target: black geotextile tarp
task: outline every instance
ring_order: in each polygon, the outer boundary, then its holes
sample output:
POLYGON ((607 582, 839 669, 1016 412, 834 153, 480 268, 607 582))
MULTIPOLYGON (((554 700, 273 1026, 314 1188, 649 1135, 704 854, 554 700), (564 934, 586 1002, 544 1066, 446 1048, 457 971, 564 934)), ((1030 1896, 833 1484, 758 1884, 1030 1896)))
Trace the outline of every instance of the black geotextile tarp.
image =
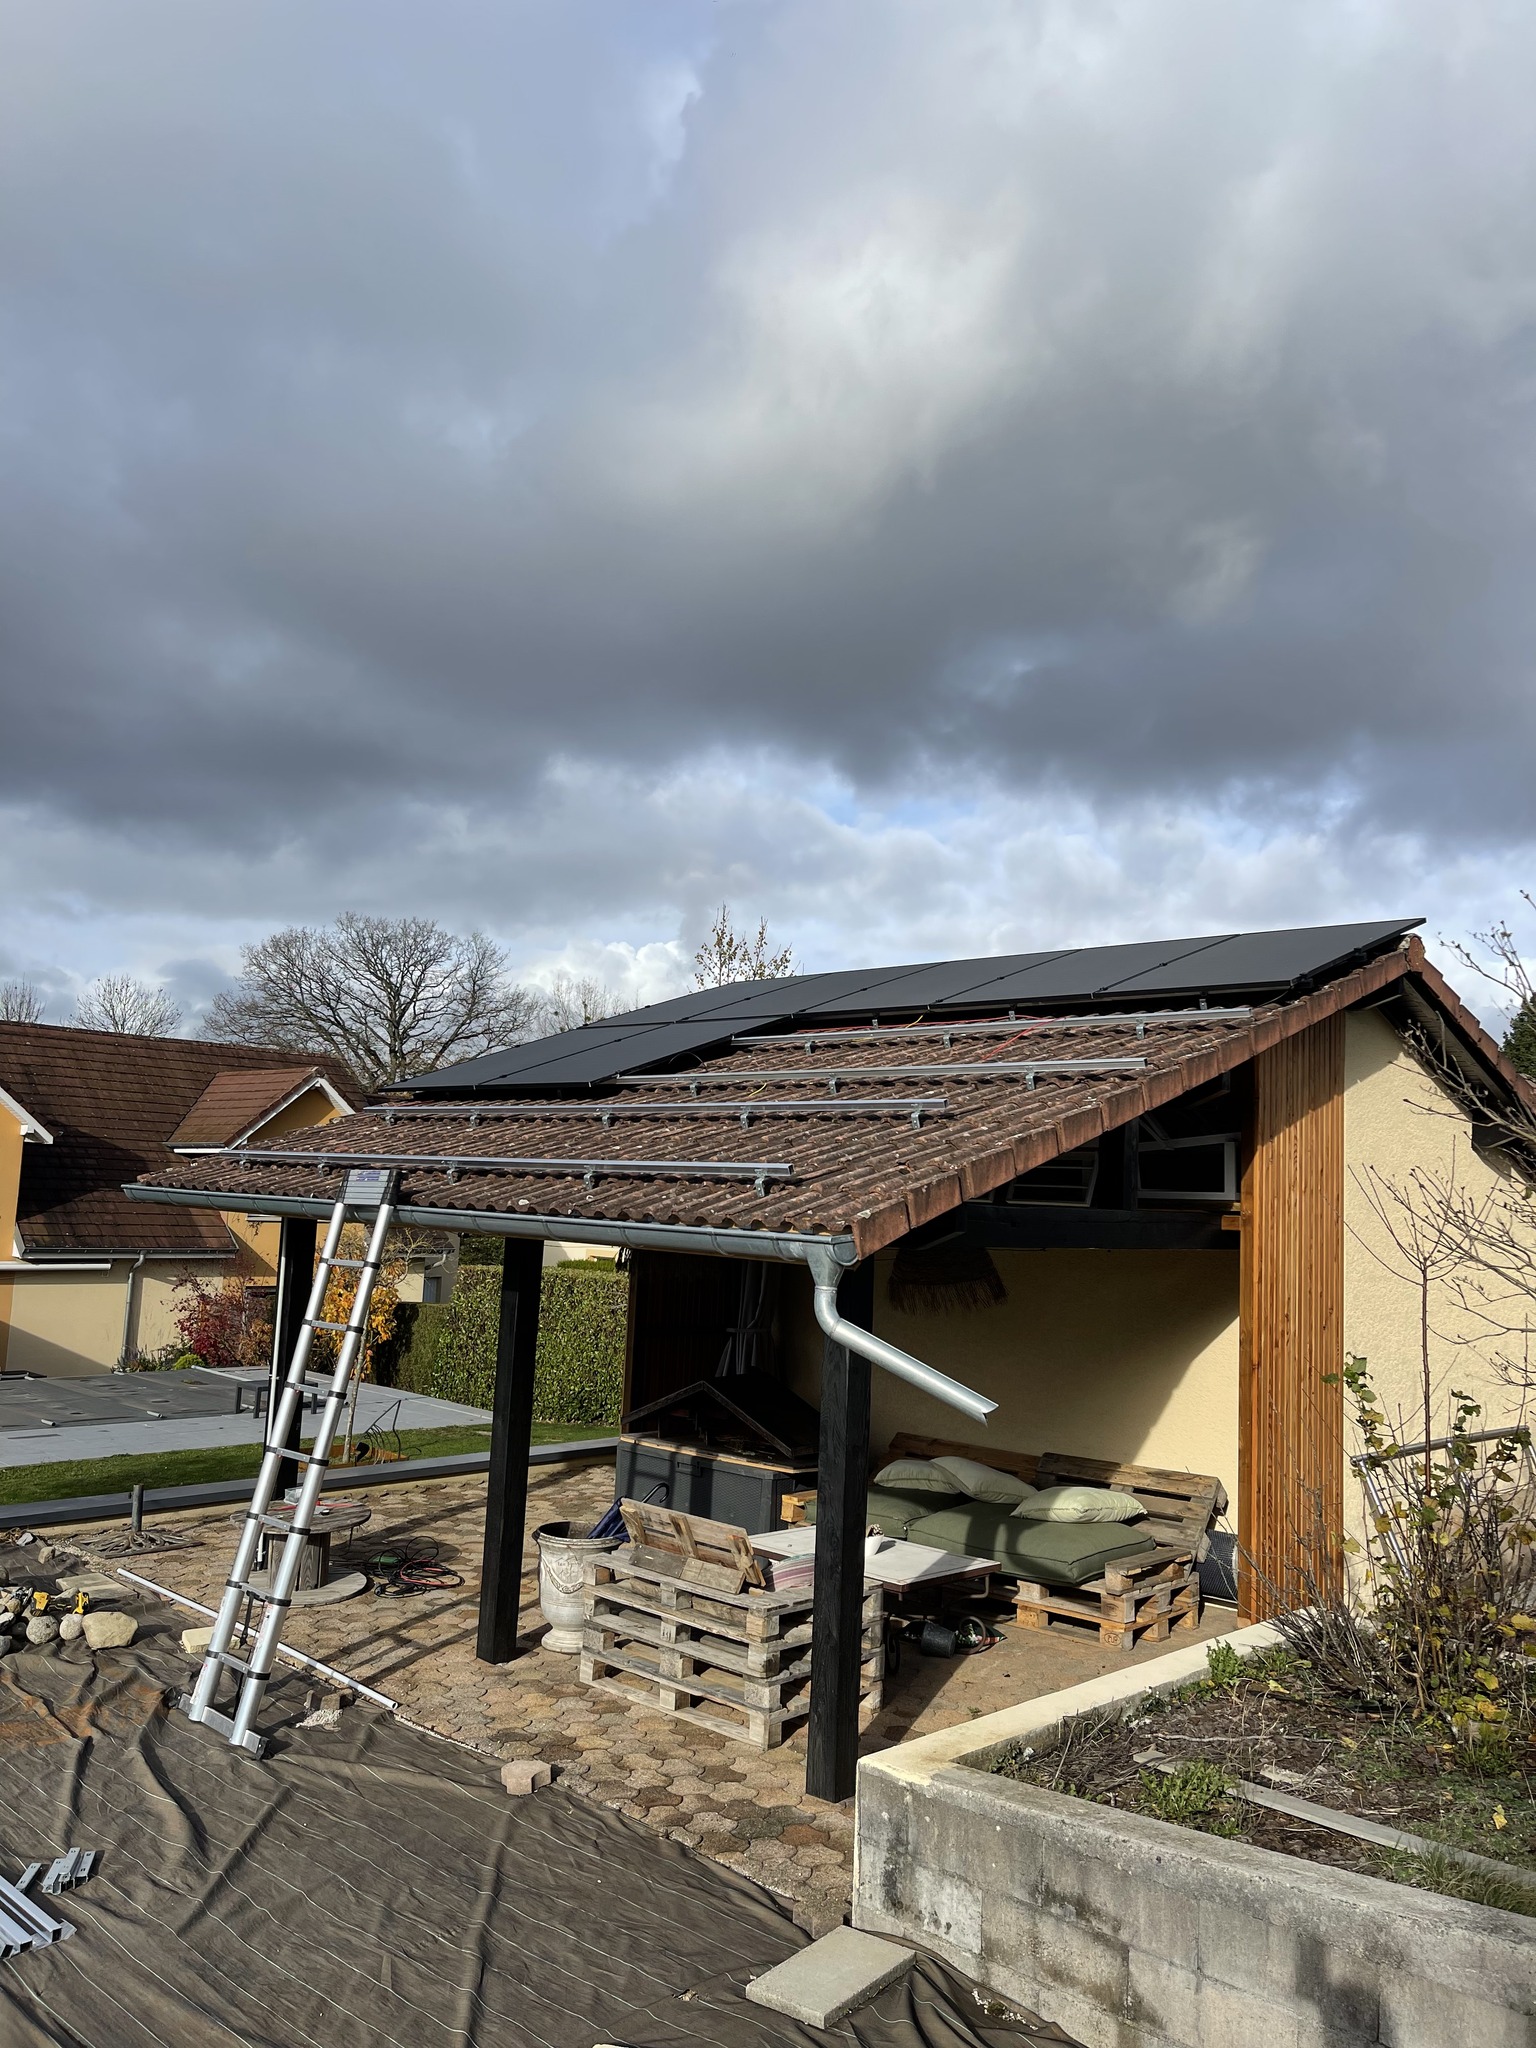
POLYGON ((1065 2036, 985 2013, 966 1980, 932 1959, 833 2030, 813 2030, 747 2003, 742 1985, 808 1941, 769 1893, 718 1865, 555 1786, 525 1799, 507 1796, 492 1760, 413 1730, 379 1710, 352 1706, 334 1730, 298 1727, 309 1683, 289 1676, 271 1690, 263 1720, 278 1736, 267 1761, 248 1760, 165 1704, 189 1673, 161 1607, 129 1651, 21 1653, 0 1663, 0 1864, 13 1879, 23 1864, 77 1847, 100 1850, 100 1868, 58 1907, 78 1928, 75 1939, 0 1962, 0 2043, 9 2048, 59 2043, 119 2048, 589 2048, 608 2041, 640 2048, 776 2048, 837 2040, 863 2048, 988 2048, 1065 2036))

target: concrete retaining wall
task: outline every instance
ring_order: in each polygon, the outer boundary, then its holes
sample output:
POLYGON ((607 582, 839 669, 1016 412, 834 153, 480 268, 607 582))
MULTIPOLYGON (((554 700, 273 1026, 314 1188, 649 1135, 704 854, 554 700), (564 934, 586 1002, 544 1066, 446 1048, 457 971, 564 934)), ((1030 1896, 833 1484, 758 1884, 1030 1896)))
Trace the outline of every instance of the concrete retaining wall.
MULTIPOLYGON (((1167 1825, 1002 1779, 977 1766, 1012 1742, 1048 1747, 1066 1721, 1185 1683, 1205 1671, 1205 1644, 866 1759, 859 1767, 854 1913, 857 1927, 928 1945, 996 1991, 1019 1999, 1094 2048, 1530 2048, 1536 2043, 1536 1921, 1167 1825)), ((1268 1629, 1247 1629, 1228 1639, 1248 1652, 1273 1638, 1268 1629)))

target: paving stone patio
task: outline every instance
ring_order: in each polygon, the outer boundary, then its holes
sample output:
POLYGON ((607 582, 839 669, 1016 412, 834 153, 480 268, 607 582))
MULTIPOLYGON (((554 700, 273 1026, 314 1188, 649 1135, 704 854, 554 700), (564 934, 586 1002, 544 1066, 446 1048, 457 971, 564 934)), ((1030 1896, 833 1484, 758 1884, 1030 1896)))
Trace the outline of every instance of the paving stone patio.
MULTIPOLYGON (((340 1605, 296 1611, 287 1636, 293 1645, 396 1698, 408 1720, 502 1758, 536 1757, 553 1764, 559 1782, 753 1878, 793 1901, 796 1917, 816 1934, 842 1920, 850 1903, 854 1807, 811 1800, 804 1791, 805 1734, 766 1754, 693 1725, 579 1686, 575 1658, 542 1650, 532 1530, 550 1520, 592 1521, 612 1499, 612 1464, 538 1466, 530 1473, 523 1628, 515 1661, 487 1667, 474 1654, 485 1480, 466 1478, 358 1490, 373 1516, 350 1553, 358 1559, 408 1537, 432 1538, 464 1584, 446 1591, 395 1598, 369 1593, 340 1605)), ((1008 1628, 996 1649, 951 1661, 908 1654, 863 1745, 866 1753, 1160 1654, 1159 1644, 1129 1654, 1101 1649, 1095 1637, 1061 1629, 1042 1634, 1008 1628)), ((235 1535, 228 1510, 164 1517, 165 1524, 197 1539, 189 1548, 102 1562, 107 1570, 124 1561, 150 1579, 212 1606, 226 1574, 235 1535)), ((90 1555, 115 1531, 99 1524, 47 1532, 47 1541, 90 1555)), ((1230 1612, 1212 1609, 1203 1620, 1202 1635, 1233 1625, 1230 1612)))

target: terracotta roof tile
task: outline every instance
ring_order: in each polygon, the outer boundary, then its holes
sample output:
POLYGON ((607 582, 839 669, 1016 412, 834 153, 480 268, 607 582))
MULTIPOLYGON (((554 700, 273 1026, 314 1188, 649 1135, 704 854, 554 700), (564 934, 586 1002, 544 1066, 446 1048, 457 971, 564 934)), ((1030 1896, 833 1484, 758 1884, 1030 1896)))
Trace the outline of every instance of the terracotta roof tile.
POLYGON ((315 1164, 207 1157, 152 1175, 156 1186, 237 1192, 238 1205, 259 1208, 262 1195, 336 1199, 342 1170, 326 1163, 353 1155, 616 1162, 589 1185, 580 1172, 406 1166, 400 1199, 471 1221, 476 1211, 541 1214, 575 1219, 851 1235, 865 1255, 946 1210, 1243 1064, 1262 1048, 1404 976, 1415 954, 1396 952, 1295 1002, 1255 1007, 1245 1018, 1148 1023, 1142 1036, 1110 1018, 1086 1028, 1033 1019, 1016 1039, 964 1040, 894 1055, 889 1044, 837 1043, 829 1029, 813 1048, 739 1047, 700 1059, 685 1077, 704 1095, 827 1103, 830 1090, 819 1080, 764 1083, 756 1077, 792 1066, 851 1075, 848 1093, 903 1100, 943 1095, 949 1110, 915 1127, 903 1108, 886 1115, 775 1114, 750 1121, 686 1113, 687 1091, 658 1079, 600 1096, 509 1103, 434 1103, 428 1115, 386 1106, 281 1141, 281 1149, 313 1154, 315 1164), (1028 1059, 1141 1058, 1146 1064, 1133 1072, 1047 1071, 1030 1082, 1019 1072, 858 1081, 859 1071, 908 1062, 941 1067, 992 1066, 1028 1059), (726 1181, 686 1175, 686 1165, 707 1161, 788 1164, 793 1177, 726 1181), (676 1161, 676 1178, 625 1175, 620 1162, 676 1161), (609 1108, 656 1104, 655 1117, 602 1119, 609 1108))
POLYGON ((237 1141, 309 1083, 322 1078, 321 1070, 312 1064, 307 1067, 257 1068, 244 1071, 228 1070, 216 1072, 166 1142, 172 1147, 229 1145, 237 1141))
MULTIPOLYGON (((124 1196, 121 1185, 175 1162, 166 1142, 221 1070, 272 1071, 282 1055, 266 1049, 187 1039, 163 1039, 0 1021, 0 1084, 53 1134, 54 1144, 23 1147, 18 1232, 27 1256, 157 1253, 203 1255, 230 1251, 230 1236, 215 1213, 143 1205, 124 1196)), ((329 1079, 353 1102, 362 1094, 345 1071, 324 1062, 329 1079)))

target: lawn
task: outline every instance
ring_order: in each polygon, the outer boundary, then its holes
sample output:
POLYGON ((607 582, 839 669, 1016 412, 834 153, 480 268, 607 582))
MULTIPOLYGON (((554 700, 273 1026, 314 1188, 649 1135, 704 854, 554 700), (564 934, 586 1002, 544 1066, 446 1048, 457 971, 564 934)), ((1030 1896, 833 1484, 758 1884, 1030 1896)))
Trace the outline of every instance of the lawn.
MULTIPOLYGON (((259 1466, 262 1446, 255 1443, 83 1461, 69 1461, 0 1469, 0 1505, 15 1505, 125 1492, 138 1482, 151 1489, 183 1484, 207 1483, 253 1477, 259 1466)), ((473 1425, 399 1432, 402 1455, 412 1459, 466 1454, 489 1449, 490 1427, 473 1425)), ((534 1423, 531 1438, 535 1445, 584 1440, 612 1433, 595 1426, 534 1423)))

